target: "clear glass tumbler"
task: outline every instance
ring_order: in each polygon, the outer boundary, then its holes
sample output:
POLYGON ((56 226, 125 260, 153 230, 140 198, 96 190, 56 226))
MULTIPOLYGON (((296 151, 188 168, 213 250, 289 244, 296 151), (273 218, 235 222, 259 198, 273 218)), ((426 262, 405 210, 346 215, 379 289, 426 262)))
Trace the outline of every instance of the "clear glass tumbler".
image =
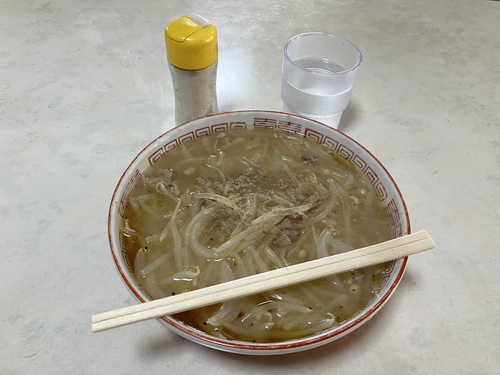
POLYGON ((315 119, 333 127, 337 129, 342 113, 349 103, 356 75, 362 59, 361 53, 355 45, 348 41, 339 37, 319 32, 312 32, 298 35, 292 38, 285 44, 283 61, 281 95, 284 103, 284 111, 294 113, 315 119))

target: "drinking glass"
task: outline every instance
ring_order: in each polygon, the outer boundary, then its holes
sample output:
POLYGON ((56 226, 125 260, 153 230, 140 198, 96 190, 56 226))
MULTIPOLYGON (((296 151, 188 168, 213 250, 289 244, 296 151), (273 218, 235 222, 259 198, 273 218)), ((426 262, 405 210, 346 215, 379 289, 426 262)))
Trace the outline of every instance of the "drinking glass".
POLYGON ((342 114, 349 102, 353 88, 356 75, 362 59, 361 53, 355 45, 348 41, 339 37, 319 32, 311 32, 294 36, 284 45, 281 93, 284 111, 299 114, 322 122, 332 127, 337 128, 342 114))

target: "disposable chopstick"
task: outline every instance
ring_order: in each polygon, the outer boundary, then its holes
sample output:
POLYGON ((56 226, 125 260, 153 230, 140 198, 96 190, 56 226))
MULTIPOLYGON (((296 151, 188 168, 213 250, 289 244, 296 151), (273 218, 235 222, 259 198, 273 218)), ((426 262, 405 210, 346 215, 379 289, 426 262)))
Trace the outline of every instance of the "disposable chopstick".
POLYGON ((180 294, 136 305, 98 314, 92 316, 92 332, 98 332, 130 324, 194 309, 237 298, 320 278, 338 273, 382 263, 398 259, 434 248, 435 244, 427 231, 423 230, 415 233, 374 245, 274 270, 180 294))

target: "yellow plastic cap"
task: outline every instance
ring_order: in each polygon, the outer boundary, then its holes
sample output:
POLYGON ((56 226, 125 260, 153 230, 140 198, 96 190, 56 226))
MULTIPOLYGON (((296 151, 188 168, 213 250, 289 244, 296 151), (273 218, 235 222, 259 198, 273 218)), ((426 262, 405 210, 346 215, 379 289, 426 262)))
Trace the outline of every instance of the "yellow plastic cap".
POLYGON ((174 20, 168 24, 165 30, 166 49, 168 61, 174 66, 182 69, 191 70, 196 70, 206 68, 210 66, 216 62, 218 57, 217 31, 215 26, 203 18, 197 15, 180 17, 174 20))

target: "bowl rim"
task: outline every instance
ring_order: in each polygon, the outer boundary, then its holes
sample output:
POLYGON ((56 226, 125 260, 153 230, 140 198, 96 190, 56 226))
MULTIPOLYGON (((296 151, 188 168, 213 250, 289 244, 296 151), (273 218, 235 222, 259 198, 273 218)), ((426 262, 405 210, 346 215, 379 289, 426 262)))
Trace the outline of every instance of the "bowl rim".
MULTIPOLYGON (((408 257, 392 261, 391 270, 398 269, 397 273, 387 289, 370 309, 359 312, 354 318, 322 332, 306 337, 282 342, 270 343, 256 343, 218 338, 183 323, 171 317, 164 317, 157 319, 170 329, 181 336, 202 345, 223 351, 242 354, 258 355, 283 354, 311 349, 341 338, 361 326, 368 321, 381 309, 394 293, 401 281, 407 267, 408 257)), ((147 151, 172 132, 177 132, 188 124, 214 117, 222 117, 233 114, 268 114, 298 118, 303 121, 315 123, 331 131, 337 132, 361 149, 381 168, 389 180, 399 199, 403 209, 402 215, 406 220, 406 228, 402 228, 405 234, 411 234, 411 226, 409 214, 406 203, 398 185, 387 169, 371 152, 360 143, 348 135, 319 121, 303 116, 275 110, 253 110, 249 109, 220 112, 216 114, 204 116, 169 129, 158 136, 141 149, 128 164, 126 168, 122 173, 113 191, 108 211, 107 226, 107 234, 113 261, 120 276, 129 291, 138 302, 143 303, 148 301, 138 286, 129 281, 134 277, 128 274, 127 268, 117 254, 121 253, 118 242, 113 239, 114 208, 119 204, 119 194, 125 181, 133 169, 147 151)))

